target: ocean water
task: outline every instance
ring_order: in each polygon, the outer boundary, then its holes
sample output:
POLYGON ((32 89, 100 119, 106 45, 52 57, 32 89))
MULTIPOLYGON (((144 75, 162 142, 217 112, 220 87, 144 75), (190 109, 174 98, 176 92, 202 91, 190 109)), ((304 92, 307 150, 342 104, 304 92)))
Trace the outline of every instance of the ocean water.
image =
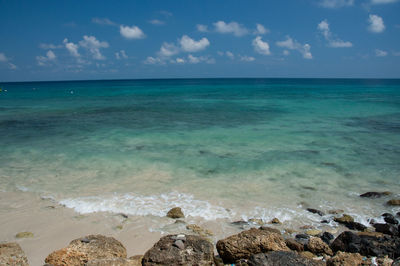
POLYGON ((324 210, 341 209, 357 217, 358 221, 366 223, 368 218, 378 216, 385 211, 400 211, 384 204, 389 198, 400 195, 400 80, 344 79, 183 79, 179 80, 139 80, 3 83, 0 95, 0 191, 17 191, 51 197, 61 204, 80 213, 104 212, 113 213, 123 212, 131 215, 162 217, 171 207, 180 206, 187 215, 209 221, 220 220, 224 222, 240 219, 260 218, 266 221, 276 217, 285 222, 319 222, 320 218, 306 211, 306 206, 324 210), (395 195, 379 199, 362 199, 357 195, 368 191, 391 191, 395 195))

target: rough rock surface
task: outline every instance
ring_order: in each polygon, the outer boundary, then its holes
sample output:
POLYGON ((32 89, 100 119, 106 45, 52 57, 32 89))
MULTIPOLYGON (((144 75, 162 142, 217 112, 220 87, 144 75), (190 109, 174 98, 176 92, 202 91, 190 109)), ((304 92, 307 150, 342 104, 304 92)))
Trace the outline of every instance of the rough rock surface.
POLYGON ((167 214, 167 217, 175 219, 180 218, 184 218, 184 215, 180 207, 176 207, 171 209, 170 209, 167 214))
POLYGON ((342 224, 347 223, 354 222, 354 218, 352 216, 345 214, 343 214, 342 217, 335 217, 334 220, 335 221, 339 223, 344 223, 342 224))
POLYGON ((350 253, 338 251, 334 256, 327 260, 327 266, 354 266, 363 265, 363 258, 360 254, 356 253, 350 253))
POLYGON ((375 228, 376 232, 380 232, 380 233, 396 236, 400 233, 399 232, 397 226, 390 224, 383 224, 377 223, 372 226, 375 228))
POLYGON ((356 234, 349 231, 345 231, 338 236, 332 243, 330 247, 334 251, 341 251, 355 253, 359 253, 365 256, 383 256, 388 255, 390 259, 396 258, 400 256, 400 238, 386 235, 382 236, 375 236, 371 234, 356 234))
POLYGON ((388 201, 387 204, 393 206, 400 206, 400 199, 392 199, 388 201))
POLYGON ((320 237, 325 243, 330 244, 330 241, 334 239, 334 235, 328 232, 324 232, 320 237))
POLYGON ((345 222, 341 223, 344 224, 348 229, 362 231, 366 230, 367 228, 366 226, 360 223, 356 222, 352 221, 354 222, 345 222))
POLYGON ((214 265, 214 260, 213 245, 202 237, 193 235, 170 235, 162 237, 150 250, 148 250, 145 254, 142 261, 142 265, 146 266, 147 265, 214 265), (183 250, 175 245, 175 241, 181 241, 185 244, 183 250))
POLYGON ((5 244, 0 244, 0 265, 13 265, 28 266, 28 261, 23 251, 19 245, 20 244, 14 243, 3 243, 5 244))
POLYGON ((250 257, 247 263, 250 266, 290 266, 295 265, 306 266, 310 266, 325 265, 325 263, 312 260, 299 255, 298 253, 290 251, 274 251, 272 252, 255 254, 250 257))
POLYGON ((92 260, 86 263, 85 266, 140 266, 142 265, 141 260, 130 259, 122 258, 114 258, 110 259, 98 259, 92 260))
POLYGON ((118 241, 112 237, 108 237, 100 235, 90 235, 85 237, 73 240, 68 246, 62 249, 55 251, 47 256, 45 260, 46 263, 51 264, 55 266, 62 265, 83 265, 89 261, 99 259, 126 258, 126 250, 124 246, 118 241))
POLYGON ((190 230, 199 235, 205 237, 214 235, 213 234, 210 230, 206 229, 205 229, 195 224, 190 224, 186 226, 186 229, 190 230))
POLYGON ((311 237, 306 247, 307 247, 308 250, 315 254, 322 254, 333 255, 333 253, 332 251, 326 243, 319 238, 317 237, 311 237))
POLYGON ((286 239, 285 242, 288 248, 290 248, 292 250, 297 251, 299 252, 304 251, 304 245, 300 243, 293 239, 286 239))
POLYGON ((271 251, 289 251, 289 249, 286 245, 284 240, 280 234, 275 233, 265 230, 257 229, 253 228, 251 229, 218 241, 216 246, 219 254, 225 263, 233 263, 240 259, 247 259, 253 254, 271 251))

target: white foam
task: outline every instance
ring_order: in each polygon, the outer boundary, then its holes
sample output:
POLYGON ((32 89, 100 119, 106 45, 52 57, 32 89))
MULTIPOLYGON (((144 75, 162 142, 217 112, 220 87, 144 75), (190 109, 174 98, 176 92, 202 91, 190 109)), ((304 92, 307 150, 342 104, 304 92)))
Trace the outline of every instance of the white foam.
POLYGON ((206 201, 197 200, 191 195, 174 192, 167 194, 163 194, 155 196, 145 196, 130 194, 124 194, 122 195, 116 194, 109 196, 97 197, 85 197, 64 199, 59 202, 60 204, 73 209, 77 212, 83 214, 98 212, 125 213, 131 215, 143 216, 150 215, 164 217, 171 208, 180 206, 186 216, 201 217, 207 220, 213 220, 221 218, 230 218, 233 214, 224 208, 219 206, 215 206, 206 201))

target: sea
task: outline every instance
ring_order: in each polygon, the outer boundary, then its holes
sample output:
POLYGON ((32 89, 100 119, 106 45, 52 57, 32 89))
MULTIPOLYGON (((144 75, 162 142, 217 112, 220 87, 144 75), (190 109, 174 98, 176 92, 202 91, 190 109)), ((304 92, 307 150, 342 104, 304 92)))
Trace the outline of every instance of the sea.
POLYGON ((0 192, 30 193, 45 198, 50 198, 59 204, 80 214, 100 213, 120 213, 140 217, 165 217, 168 210, 180 206, 187 217, 224 223, 255 218, 268 222, 274 217, 285 223, 319 224, 322 218, 305 210, 310 207, 326 212, 339 209, 356 218, 358 222, 368 224, 370 218, 378 218, 384 212, 397 213, 400 208, 386 205, 387 200, 400 197, 400 80, 379 79, 161 79, 0 83, 0 192), (362 198, 358 195, 369 191, 390 191, 392 195, 376 199, 362 198))

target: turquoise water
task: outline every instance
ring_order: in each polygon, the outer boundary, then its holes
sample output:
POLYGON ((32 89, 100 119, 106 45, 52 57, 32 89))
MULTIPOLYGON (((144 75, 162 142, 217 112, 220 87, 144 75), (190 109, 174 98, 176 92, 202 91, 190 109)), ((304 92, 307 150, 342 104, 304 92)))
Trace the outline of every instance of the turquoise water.
POLYGON ((288 221, 297 217, 310 218, 304 210, 305 205, 322 209, 341 208, 359 217, 361 221, 384 210, 383 199, 366 201, 357 197, 362 192, 390 190, 398 196, 400 185, 400 80, 280 79, 189 79, 184 80, 145 80, 3 83, 0 97, 0 191, 27 191, 53 197, 64 205, 82 213, 99 211, 128 213, 134 215, 148 215, 163 216, 168 208, 179 205, 190 215, 210 220, 219 218, 258 217, 265 219, 276 216, 288 221))

